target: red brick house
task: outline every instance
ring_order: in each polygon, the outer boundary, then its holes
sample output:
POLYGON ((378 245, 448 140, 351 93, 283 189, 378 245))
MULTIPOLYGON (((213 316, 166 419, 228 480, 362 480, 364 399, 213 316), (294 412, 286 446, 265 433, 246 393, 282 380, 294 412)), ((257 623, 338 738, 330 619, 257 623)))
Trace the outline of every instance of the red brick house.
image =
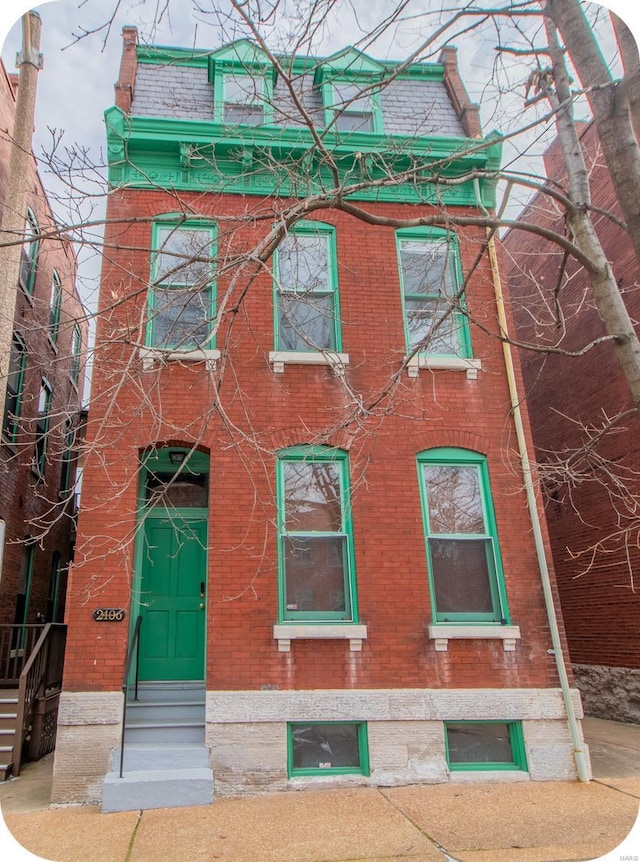
POLYGON ((581 715, 578 694, 559 678, 539 568, 546 536, 534 543, 518 454, 509 448, 516 369, 510 387, 501 344, 473 321, 496 327, 497 270, 483 257, 463 298, 460 289, 487 235, 476 226, 452 230, 429 222, 441 203, 458 216, 494 206, 494 183, 459 179, 466 171, 498 165, 501 143, 480 136, 477 106, 470 104, 457 72, 454 48, 443 52, 440 63, 400 68, 349 48, 327 58, 271 58, 245 39, 209 52, 136 45, 136 29, 127 28, 115 106, 106 112, 111 183, 77 560, 72 573, 68 611, 69 637, 54 775, 54 802, 100 802, 106 810, 208 802, 216 794, 348 783, 390 784, 493 778, 536 780, 576 776, 576 755, 588 773, 588 759, 574 715, 581 715), (415 177, 436 159, 441 179, 415 177), (295 101, 279 62, 293 69, 295 101), (388 183, 390 165, 405 180, 388 183))
MULTIPOLYGON (((579 485, 549 484, 546 514, 573 671, 589 715, 640 723, 640 596, 637 583, 640 561, 633 499, 597 481, 608 461, 631 495, 638 494, 637 468, 640 461, 640 436, 637 417, 629 416, 596 449, 603 462, 590 462, 591 479, 579 485)), ((579 356, 544 355, 524 350, 520 353, 536 452, 541 460, 576 449, 585 441, 584 426, 594 430, 631 404, 631 398, 610 344, 605 341, 579 356)), ((504 238, 517 334, 522 341, 554 342, 567 351, 580 351, 585 345, 605 335, 604 325, 590 299, 590 289, 584 273, 569 269, 558 300, 562 307, 562 339, 553 310, 545 301, 545 292, 557 282, 562 254, 537 237, 512 232, 504 238)), ((580 138, 589 172, 592 204, 604 212, 594 216, 595 226, 632 318, 637 321, 640 313, 640 273, 626 230, 604 213, 622 218, 593 123, 582 128, 580 138)), ((529 202, 522 218, 562 232, 562 214, 540 193, 529 202)), ((562 187, 566 179, 557 141, 545 157, 547 176, 562 187)))
MULTIPOLYGON (((75 437, 81 412, 87 330, 85 314, 75 286, 76 258, 71 243, 61 238, 41 238, 56 227, 34 160, 29 175, 28 207, 17 298, 13 342, 2 431, 0 486, 0 516, 6 527, 0 587, 0 624, 33 624, 38 620, 63 621, 66 578, 74 532, 75 437)), ((8 75, 3 64, 0 73, 0 205, 4 202, 15 105, 16 75, 8 75)))

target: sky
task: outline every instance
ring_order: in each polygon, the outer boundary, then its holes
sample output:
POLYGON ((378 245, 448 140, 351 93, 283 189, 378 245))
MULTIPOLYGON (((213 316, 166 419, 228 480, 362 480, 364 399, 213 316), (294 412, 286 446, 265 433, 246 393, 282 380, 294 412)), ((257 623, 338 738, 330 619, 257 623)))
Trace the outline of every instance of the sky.
MULTIPOLYGON (((105 11, 116 6, 116 0, 51 0, 37 8, 43 20, 42 46, 45 66, 39 76, 35 145, 36 154, 50 146, 53 128, 56 135, 63 131, 63 145, 81 142, 98 156, 104 144, 103 111, 114 103, 113 84, 117 77, 121 48, 121 29, 124 24, 137 24, 142 36, 155 44, 186 45, 213 48, 221 43, 220 31, 188 15, 166 19, 153 29, 151 12, 158 4, 152 0, 120 0, 121 9, 105 42, 102 34, 91 36, 73 45, 73 35, 82 27, 90 29, 105 18, 105 11)), ((484 89, 494 53, 491 38, 459 40, 459 61, 461 73, 473 99, 480 102, 483 127, 488 130, 505 120, 484 89)), ((344 0, 340 16, 321 33, 319 52, 328 54, 358 40, 376 13, 385 8, 385 0, 344 0)), ((28 0, 0 0, 0 40, 3 44, 2 55, 9 72, 14 71, 15 55, 20 45, 19 16, 31 6, 28 0)), ((416 29, 410 24, 392 37, 388 36, 363 49, 380 58, 399 59, 406 55, 416 37, 416 29)), ((33 862, 36 858, 19 846, 0 819, 0 856, 12 862, 33 862)), ((608 0, 607 5, 615 11, 640 35, 640 2, 636 0, 608 0)), ((83 262, 81 291, 87 305, 94 306, 98 267, 97 257, 83 262)), ((605 859, 618 862, 624 852, 632 859, 640 846, 640 818, 630 837, 605 859)), ((614 50, 611 36, 605 29, 603 40, 608 51, 614 50)), ((434 6, 434 0, 415 0, 416 7, 434 6)), ((521 98, 513 110, 515 121, 521 111, 521 98)), ((45 169, 41 170, 45 186, 49 183, 45 169)), ((173 0, 173 7, 178 8, 179 0, 173 0)), ((284 0, 294 6, 296 0, 284 0)))

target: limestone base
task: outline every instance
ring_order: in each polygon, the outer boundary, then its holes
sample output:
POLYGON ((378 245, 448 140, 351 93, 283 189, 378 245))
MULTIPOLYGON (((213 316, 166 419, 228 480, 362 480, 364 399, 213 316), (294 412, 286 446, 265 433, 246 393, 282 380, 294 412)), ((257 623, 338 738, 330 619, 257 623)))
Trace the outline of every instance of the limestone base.
POLYGON ((623 722, 640 724, 640 669, 594 665, 574 664, 573 669, 577 686, 581 693, 585 715, 623 722))
MULTIPOLYGON (((209 691, 206 697, 206 744, 214 777, 214 795, 232 795, 296 789, 348 786, 385 786, 482 780, 572 780, 577 774, 561 692, 554 689, 467 689, 451 690, 399 689, 393 690, 209 691), (367 723, 370 775, 333 775, 287 778, 287 723, 308 721, 363 721, 367 723), (446 762, 444 721, 471 720, 521 721, 529 771, 450 773, 446 762)), ((122 693, 62 693, 52 797, 53 804, 101 804, 103 780, 110 767, 110 754, 120 744, 122 693)), ((573 692, 576 715, 582 717, 579 692, 573 692)))

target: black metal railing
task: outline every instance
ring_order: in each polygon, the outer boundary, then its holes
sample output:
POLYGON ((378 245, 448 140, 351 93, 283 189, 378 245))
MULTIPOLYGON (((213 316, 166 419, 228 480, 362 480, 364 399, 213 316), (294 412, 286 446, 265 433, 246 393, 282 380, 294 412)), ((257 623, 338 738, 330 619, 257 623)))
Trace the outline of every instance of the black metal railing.
POLYGON ((138 679, 139 663, 140 631, 142 616, 138 615, 130 641, 126 658, 122 684, 122 690, 124 699, 123 706, 120 755, 119 777, 123 779, 123 771, 125 739, 127 705, 129 698, 129 693, 130 679, 133 659, 135 655, 134 692, 134 700, 138 701, 138 679))
POLYGON ((14 776, 19 776, 23 744, 33 724, 34 709, 38 699, 53 696, 61 690, 67 627, 62 624, 48 623, 40 627, 41 634, 24 662, 18 681, 18 696, 13 771, 14 776))

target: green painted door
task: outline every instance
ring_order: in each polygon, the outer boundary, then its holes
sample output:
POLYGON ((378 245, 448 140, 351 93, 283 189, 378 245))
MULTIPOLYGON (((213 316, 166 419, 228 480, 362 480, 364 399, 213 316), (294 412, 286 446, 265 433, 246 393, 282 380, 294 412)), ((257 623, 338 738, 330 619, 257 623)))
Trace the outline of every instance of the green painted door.
POLYGON ((204 596, 207 578, 206 567, 207 521, 150 517, 145 521, 141 574, 140 611, 143 618, 140 633, 139 678, 143 680, 204 680, 206 600, 204 596))

